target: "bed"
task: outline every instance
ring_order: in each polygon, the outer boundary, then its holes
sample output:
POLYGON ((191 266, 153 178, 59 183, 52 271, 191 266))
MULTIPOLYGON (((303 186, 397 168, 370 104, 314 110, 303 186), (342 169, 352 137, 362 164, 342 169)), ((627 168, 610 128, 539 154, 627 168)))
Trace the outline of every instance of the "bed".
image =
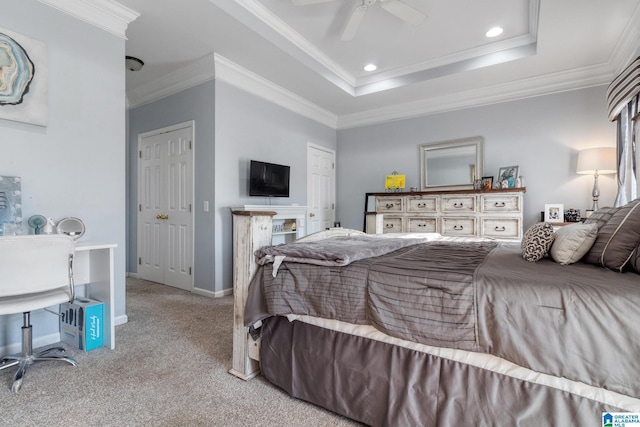
POLYGON ((640 357, 640 274, 640 200, 621 208, 609 208, 596 212, 588 222, 554 231, 550 224, 536 224, 527 231, 522 245, 481 239, 466 240, 430 235, 409 235, 382 238, 344 230, 326 232, 286 245, 261 247, 255 254, 258 266, 247 291, 243 320, 254 338, 259 338, 260 371, 265 378, 291 395, 369 425, 469 425, 480 426, 549 425, 602 426, 604 413, 640 412, 640 357))

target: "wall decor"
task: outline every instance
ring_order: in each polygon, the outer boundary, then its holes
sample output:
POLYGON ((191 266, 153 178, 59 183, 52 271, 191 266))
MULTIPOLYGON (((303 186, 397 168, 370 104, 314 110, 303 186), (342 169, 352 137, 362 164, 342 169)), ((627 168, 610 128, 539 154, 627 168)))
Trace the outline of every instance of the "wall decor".
POLYGON ((564 222, 564 204, 545 204, 544 217, 545 222, 555 223, 559 223, 564 222))
POLYGON ((7 235, 22 234, 22 216, 21 193, 21 177, 0 176, 0 235, 7 235))
POLYGON ((519 166, 508 166, 506 167, 500 167, 497 180, 500 184, 500 188, 508 188, 515 187, 516 183, 516 179, 518 178, 519 166))
POLYGON ((0 119, 4 119, 44 126, 48 124, 48 54, 47 45, 43 42, 11 31, 0 27, 0 119))

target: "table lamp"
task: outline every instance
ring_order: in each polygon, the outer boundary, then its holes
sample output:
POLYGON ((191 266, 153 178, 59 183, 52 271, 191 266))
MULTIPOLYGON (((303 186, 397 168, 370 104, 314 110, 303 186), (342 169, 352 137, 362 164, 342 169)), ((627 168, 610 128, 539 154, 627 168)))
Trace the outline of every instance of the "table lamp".
POLYGON ((616 147, 598 147, 583 150, 579 152, 577 164, 577 174, 593 174, 594 178, 594 183, 592 193, 593 205, 592 210, 595 211, 598 209, 598 201, 600 194, 598 186, 598 178, 599 174, 614 174, 617 172, 616 163, 616 147))

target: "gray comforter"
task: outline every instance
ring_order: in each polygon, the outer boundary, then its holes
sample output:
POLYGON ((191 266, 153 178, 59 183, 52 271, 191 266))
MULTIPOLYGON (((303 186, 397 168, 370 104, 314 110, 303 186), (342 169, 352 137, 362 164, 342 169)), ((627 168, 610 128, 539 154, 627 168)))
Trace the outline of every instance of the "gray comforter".
POLYGON ((362 259, 343 266, 324 266, 283 262, 275 279, 268 268, 262 267, 257 273, 250 288, 245 314, 245 324, 252 324, 258 319, 274 315, 303 314, 374 326, 389 335, 430 345, 489 353, 537 371, 571 379, 640 398, 640 383, 635 378, 640 369, 640 330, 640 276, 632 273, 616 273, 582 263, 564 266, 547 259, 534 263, 523 261, 518 245, 477 242, 457 243, 436 241, 403 247, 387 254, 362 259))

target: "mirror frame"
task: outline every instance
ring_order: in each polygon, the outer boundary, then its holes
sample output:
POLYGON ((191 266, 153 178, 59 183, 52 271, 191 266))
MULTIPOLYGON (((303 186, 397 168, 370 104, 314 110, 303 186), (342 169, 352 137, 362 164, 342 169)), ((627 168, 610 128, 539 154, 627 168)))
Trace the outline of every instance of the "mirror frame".
POLYGON ((420 187, 421 191, 434 190, 434 189, 443 190, 473 189, 473 179, 480 179, 483 174, 483 166, 484 150, 483 145, 484 141, 484 137, 473 137, 436 143, 423 144, 419 145, 421 183, 420 187), (467 146, 473 146, 476 151, 476 157, 475 170, 473 174, 473 178, 469 184, 457 184, 429 185, 427 181, 427 165, 426 158, 428 153, 434 150, 461 147, 467 146))

